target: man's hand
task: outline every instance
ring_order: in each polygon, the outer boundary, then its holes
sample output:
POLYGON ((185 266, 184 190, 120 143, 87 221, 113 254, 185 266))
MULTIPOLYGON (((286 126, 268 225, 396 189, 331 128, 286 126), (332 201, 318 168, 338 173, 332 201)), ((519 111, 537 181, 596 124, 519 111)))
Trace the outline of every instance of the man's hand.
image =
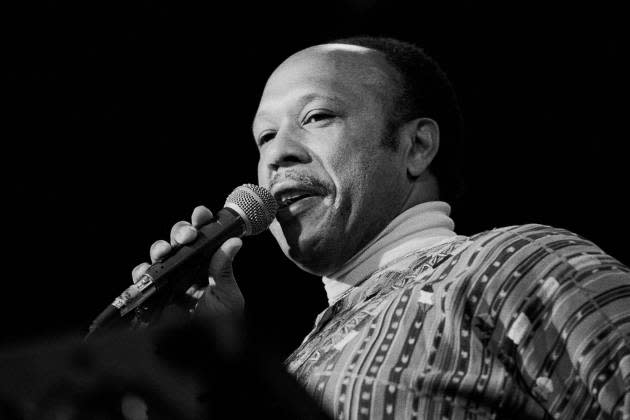
MULTIPOLYGON (((225 319, 239 319, 243 317, 244 307, 244 299, 233 275, 232 264, 235 256, 243 244, 240 238, 232 238, 224 242, 211 258, 209 266, 209 283, 195 310, 195 315, 214 320, 225 319)), ((152 264, 164 259, 175 249, 181 245, 192 242, 197 236, 197 229, 211 221, 213 217, 212 212, 204 206, 199 206, 194 209, 191 219, 192 224, 182 220, 173 226, 170 233, 170 242, 159 240, 153 243, 150 249, 151 264, 145 262, 135 267, 132 271, 132 277, 134 284, 141 277, 152 264)))

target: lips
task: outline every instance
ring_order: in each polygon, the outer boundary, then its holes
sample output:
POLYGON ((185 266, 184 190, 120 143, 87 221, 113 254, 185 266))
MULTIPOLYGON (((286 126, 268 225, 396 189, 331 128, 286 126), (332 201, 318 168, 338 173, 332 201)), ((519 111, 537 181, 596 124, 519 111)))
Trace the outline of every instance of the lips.
POLYGON ((279 206, 279 210, 286 209, 290 207, 294 204, 309 198, 324 195, 324 193, 321 189, 311 186, 300 185, 292 183, 282 183, 272 188, 272 194, 276 200, 279 206))

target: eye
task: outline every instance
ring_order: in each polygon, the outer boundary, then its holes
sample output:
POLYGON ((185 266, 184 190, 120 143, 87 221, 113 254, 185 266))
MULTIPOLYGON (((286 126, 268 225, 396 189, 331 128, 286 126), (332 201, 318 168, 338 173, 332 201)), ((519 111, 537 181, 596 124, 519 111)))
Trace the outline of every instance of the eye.
POLYGON ((310 123, 314 123, 329 119, 334 117, 334 115, 328 112, 323 112, 325 111, 317 110, 319 111, 314 111, 306 115, 303 121, 303 125, 309 124, 310 123))
POLYGON ((258 138, 258 145, 261 146, 265 143, 273 139, 276 135, 277 134, 273 131, 266 131, 261 134, 258 138))

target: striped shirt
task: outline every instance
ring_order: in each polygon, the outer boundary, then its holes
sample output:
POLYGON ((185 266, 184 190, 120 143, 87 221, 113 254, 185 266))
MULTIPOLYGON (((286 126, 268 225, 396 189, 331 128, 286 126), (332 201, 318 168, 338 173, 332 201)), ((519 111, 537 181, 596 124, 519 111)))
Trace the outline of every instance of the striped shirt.
POLYGON ((338 419, 579 419, 630 419, 630 270, 586 240, 567 231, 540 225, 526 225, 497 229, 469 237, 458 236, 445 243, 402 256, 375 271, 345 293, 317 317, 314 329, 287 361, 288 368, 333 418, 338 419))

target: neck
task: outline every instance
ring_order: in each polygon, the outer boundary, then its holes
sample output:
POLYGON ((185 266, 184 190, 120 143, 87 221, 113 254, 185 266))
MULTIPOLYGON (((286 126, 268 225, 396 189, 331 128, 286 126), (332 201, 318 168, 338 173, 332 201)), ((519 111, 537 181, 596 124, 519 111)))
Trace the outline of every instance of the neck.
POLYGON ((378 235, 342 266, 339 270, 323 278, 330 305, 344 292, 351 287, 355 286, 376 270, 385 266, 395 259, 409 253, 434 246, 455 236, 453 220, 449 217, 450 207, 447 203, 439 201, 432 201, 416 205, 406 210, 390 222, 378 235))

